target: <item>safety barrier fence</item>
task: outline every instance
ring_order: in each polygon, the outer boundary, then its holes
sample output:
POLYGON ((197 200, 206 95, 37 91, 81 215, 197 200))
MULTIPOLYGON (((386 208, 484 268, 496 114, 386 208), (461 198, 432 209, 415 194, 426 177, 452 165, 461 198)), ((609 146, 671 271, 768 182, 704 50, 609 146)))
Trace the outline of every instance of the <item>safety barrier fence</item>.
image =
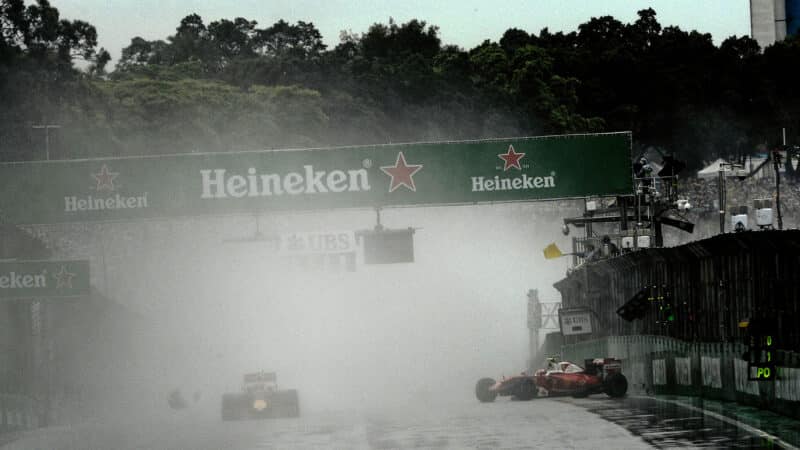
POLYGON ((781 351, 775 352, 782 365, 777 366, 777 378, 773 381, 749 381, 747 362, 741 358, 747 347, 738 343, 691 343, 664 336, 645 336, 614 336, 561 346, 561 355, 564 359, 580 363, 587 359, 601 357, 614 357, 622 360, 624 373, 628 379, 630 391, 663 394, 690 395, 720 400, 734 401, 767 409, 800 419, 800 353, 781 351))

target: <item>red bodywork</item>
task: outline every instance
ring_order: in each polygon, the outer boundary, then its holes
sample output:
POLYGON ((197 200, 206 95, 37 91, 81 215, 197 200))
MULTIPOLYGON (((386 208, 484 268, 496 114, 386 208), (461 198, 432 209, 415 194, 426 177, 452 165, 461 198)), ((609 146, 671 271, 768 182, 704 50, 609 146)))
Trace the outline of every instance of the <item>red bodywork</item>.
POLYGON ((558 362, 550 361, 546 369, 539 369, 532 375, 524 373, 520 375, 509 377, 504 377, 487 388, 489 392, 502 396, 515 396, 522 399, 529 399, 524 397, 572 395, 581 396, 607 392, 606 381, 610 375, 621 373, 621 365, 619 360, 613 359, 595 359, 586 361, 586 368, 567 361, 558 362), (535 393, 529 392, 535 387, 535 393))
POLYGON ((571 395, 581 391, 602 391, 603 380, 598 376, 586 374, 585 372, 573 373, 565 373, 553 372, 549 373, 544 369, 538 369, 534 375, 536 385, 542 389, 546 390, 549 396, 562 395, 571 395))

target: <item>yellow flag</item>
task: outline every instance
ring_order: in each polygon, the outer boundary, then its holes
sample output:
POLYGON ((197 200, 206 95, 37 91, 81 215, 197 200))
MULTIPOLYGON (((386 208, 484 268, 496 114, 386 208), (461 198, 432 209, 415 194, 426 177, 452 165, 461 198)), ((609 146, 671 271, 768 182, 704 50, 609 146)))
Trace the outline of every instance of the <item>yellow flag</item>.
POLYGON ((547 259, 552 259, 557 258, 563 256, 563 254, 560 250, 556 245, 555 243, 550 243, 544 250, 544 257, 547 259))

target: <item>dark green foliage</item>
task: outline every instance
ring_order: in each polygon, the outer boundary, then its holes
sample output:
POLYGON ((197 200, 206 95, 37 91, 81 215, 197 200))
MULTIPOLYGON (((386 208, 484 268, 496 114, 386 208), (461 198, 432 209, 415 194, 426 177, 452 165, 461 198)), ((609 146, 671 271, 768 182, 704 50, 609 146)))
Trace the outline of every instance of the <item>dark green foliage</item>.
POLYGON ((81 75, 73 66, 73 60, 80 59, 90 63, 94 74, 100 74, 108 60, 108 54, 103 50, 96 52, 97 36, 95 28, 86 22, 78 20, 72 21, 61 19, 58 11, 45 0, 26 6, 22 0, 0 0, 0 160, 37 158, 43 156, 42 133, 32 134, 31 124, 52 123, 61 114, 69 115, 72 108, 82 102, 81 75))
POLYGON ((0 0, 0 160, 42 158, 43 135, 30 124, 47 122, 63 125, 53 136, 51 156, 59 158, 410 141, 478 138, 517 135, 633 130, 636 147, 654 146, 674 152, 695 167, 715 157, 746 153, 776 145, 780 127, 787 126, 789 139, 796 142, 800 120, 800 39, 788 39, 761 52, 754 39, 732 36, 715 47, 709 34, 661 26, 653 9, 641 10, 636 21, 627 25, 609 16, 593 18, 570 33, 508 29, 497 42, 488 40, 469 50, 441 43, 438 28, 421 20, 373 25, 361 35, 342 31, 339 44, 328 50, 313 23, 279 21, 266 28, 247 18, 221 19, 207 24, 195 13, 181 20, 173 35, 150 41, 135 36, 121 54, 113 72, 106 72, 110 54, 97 46, 96 29, 86 22, 62 20, 46 0, 26 6, 23 0, 0 0), (75 59, 85 60, 81 71, 75 69, 75 59))

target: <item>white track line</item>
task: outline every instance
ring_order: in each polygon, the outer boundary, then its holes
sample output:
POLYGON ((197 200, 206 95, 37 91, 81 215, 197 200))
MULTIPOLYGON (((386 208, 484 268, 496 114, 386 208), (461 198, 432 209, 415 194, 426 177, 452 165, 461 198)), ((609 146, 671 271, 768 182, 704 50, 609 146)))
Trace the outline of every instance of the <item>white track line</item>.
POLYGON ((693 411, 700 412, 708 416, 721 421, 738 427, 757 436, 768 439, 784 448, 794 450, 800 450, 795 446, 771 434, 759 429, 746 424, 740 421, 715 412, 706 410, 677 400, 665 399, 655 397, 643 396, 631 396, 632 398, 651 399, 662 402, 671 403, 693 411))

